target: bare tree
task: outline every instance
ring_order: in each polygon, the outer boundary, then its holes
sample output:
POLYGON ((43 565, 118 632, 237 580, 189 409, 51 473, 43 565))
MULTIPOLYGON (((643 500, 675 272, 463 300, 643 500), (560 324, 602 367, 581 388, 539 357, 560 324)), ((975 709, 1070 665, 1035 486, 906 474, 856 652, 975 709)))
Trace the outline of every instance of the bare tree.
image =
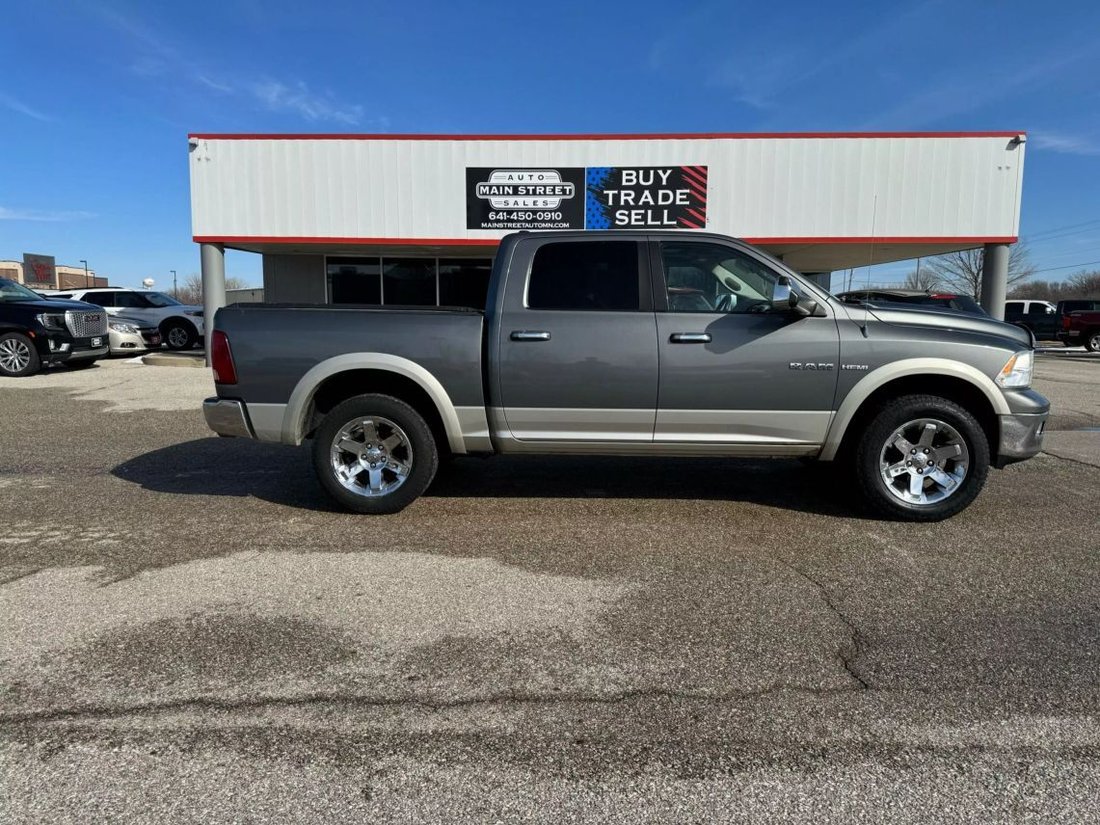
POLYGON ((909 273, 905 278, 902 285, 905 289, 928 290, 934 289, 939 286, 939 276, 927 266, 922 267, 909 273))
MULTIPOLYGON (((984 261, 984 249, 972 249, 949 253, 929 259, 926 266, 939 286, 954 290, 959 293, 969 295, 976 299, 980 298, 984 261)), ((1029 261, 1028 252, 1025 246, 1019 243, 1011 246, 1008 270, 1008 287, 1011 288, 1024 282, 1034 274, 1035 268, 1029 261)))
POLYGON ((1100 299, 1100 270, 1078 272, 1062 281, 1053 281, 1037 280, 1018 285, 1009 293, 1009 297, 1017 299, 1036 299, 1054 302, 1061 300, 1084 299, 1100 299))
MULTIPOLYGON (((178 288, 177 298, 181 303, 197 305, 203 302, 203 293, 201 276, 197 273, 191 273, 185 278, 183 283, 178 288)), ((243 279, 236 277, 226 277, 225 289, 243 289, 248 288, 248 283, 243 279)))

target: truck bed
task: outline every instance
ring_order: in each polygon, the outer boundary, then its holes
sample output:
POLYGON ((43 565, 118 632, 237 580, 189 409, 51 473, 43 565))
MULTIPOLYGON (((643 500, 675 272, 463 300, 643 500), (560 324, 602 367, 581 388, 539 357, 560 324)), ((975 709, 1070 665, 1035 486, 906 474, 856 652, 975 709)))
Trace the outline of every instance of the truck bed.
POLYGON ((438 379, 455 405, 485 406, 481 364, 484 312, 461 307, 408 307, 352 305, 280 304, 233 304, 218 311, 218 328, 227 334, 237 368, 238 383, 231 388, 231 394, 258 404, 285 404, 301 378, 314 367, 328 359, 360 353, 379 353, 390 357, 403 358, 423 367, 438 379))

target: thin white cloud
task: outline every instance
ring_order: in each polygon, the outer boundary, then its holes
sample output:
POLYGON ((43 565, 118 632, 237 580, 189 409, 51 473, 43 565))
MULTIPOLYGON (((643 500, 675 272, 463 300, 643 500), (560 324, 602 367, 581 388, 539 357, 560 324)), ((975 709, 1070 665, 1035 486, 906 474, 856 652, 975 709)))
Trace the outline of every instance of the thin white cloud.
POLYGON ((1034 132, 1029 137, 1029 141, 1036 150, 1055 152, 1074 155, 1096 156, 1100 155, 1100 139, 1093 137, 1087 137, 1049 132, 1034 132))
POLYGON ((311 122, 322 121, 330 121, 352 125, 359 123, 363 117, 363 107, 356 104, 346 104, 336 100, 331 94, 322 94, 311 91, 306 83, 299 81, 288 84, 272 80, 251 85, 250 90, 255 98, 270 110, 292 112, 311 122))
POLYGON ((204 86, 215 91, 226 94, 232 93, 236 90, 229 84, 213 78, 201 72, 194 75, 194 80, 204 86))
MULTIPOLYGON (((360 105, 339 100, 331 92, 315 92, 303 80, 256 79, 256 72, 246 72, 240 81, 227 80, 224 72, 215 71, 196 57, 195 51, 185 43, 171 42, 138 17, 110 8, 101 7, 96 10, 102 18, 131 41, 137 53, 128 65, 131 72, 142 77, 173 76, 183 78, 201 88, 204 94, 213 91, 223 95, 241 95, 268 111, 294 114, 311 123, 329 122, 355 126, 364 120, 364 108, 360 105)), ((388 118, 378 116, 371 123, 388 129, 388 118)))
POLYGON ((14 97, 0 91, 0 105, 13 111, 31 118, 46 122, 52 121, 53 118, 31 107, 14 97))
POLYGON ((14 209, 0 206, 0 220, 20 221, 53 222, 84 220, 96 217, 96 213, 81 210, 63 211, 36 210, 30 209, 14 209))

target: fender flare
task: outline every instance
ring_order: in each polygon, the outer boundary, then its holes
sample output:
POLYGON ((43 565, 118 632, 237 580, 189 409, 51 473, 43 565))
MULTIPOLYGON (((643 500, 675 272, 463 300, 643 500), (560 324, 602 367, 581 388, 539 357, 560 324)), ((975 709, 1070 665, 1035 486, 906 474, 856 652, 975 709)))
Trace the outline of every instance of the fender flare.
POLYGON ((927 357, 907 359, 889 363, 870 372, 854 385, 838 408, 830 425, 820 457, 821 460, 834 460, 848 427, 856 413, 871 394, 884 385, 898 378, 915 375, 945 376, 963 380, 980 390, 990 403, 996 415, 1010 414, 1010 409, 1002 393, 991 378, 973 366, 949 359, 927 357))
POLYGON ((458 415, 448 394, 438 379, 422 366, 408 359, 387 353, 357 352, 332 357, 313 366, 298 382, 292 392, 283 415, 281 441, 296 445, 302 442, 306 424, 305 415, 318 388, 327 379, 344 372, 367 369, 389 372, 410 379, 428 394, 441 418, 450 448, 453 453, 462 454, 466 452, 458 415))

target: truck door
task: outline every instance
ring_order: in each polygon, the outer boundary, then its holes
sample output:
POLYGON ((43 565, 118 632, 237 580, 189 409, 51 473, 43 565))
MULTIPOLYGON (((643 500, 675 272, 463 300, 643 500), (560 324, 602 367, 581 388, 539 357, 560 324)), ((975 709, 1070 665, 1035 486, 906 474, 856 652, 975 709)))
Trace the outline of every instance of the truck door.
POLYGON ((765 450, 823 443, 831 418, 839 365, 839 333, 834 317, 801 317, 771 309, 773 287, 783 274, 745 248, 710 239, 654 240, 650 248, 655 277, 660 375, 655 441, 759 445, 765 450))
POLYGON ((652 442, 656 409, 658 370, 657 336, 645 240, 610 239, 590 238, 532 238, 518 242, 509 263, 496 337, 497 356, 493 399, 501 408, 489 410, 496 434, 504 428, 518 442, 557 442, 566 447, 570 442, 652 442))

